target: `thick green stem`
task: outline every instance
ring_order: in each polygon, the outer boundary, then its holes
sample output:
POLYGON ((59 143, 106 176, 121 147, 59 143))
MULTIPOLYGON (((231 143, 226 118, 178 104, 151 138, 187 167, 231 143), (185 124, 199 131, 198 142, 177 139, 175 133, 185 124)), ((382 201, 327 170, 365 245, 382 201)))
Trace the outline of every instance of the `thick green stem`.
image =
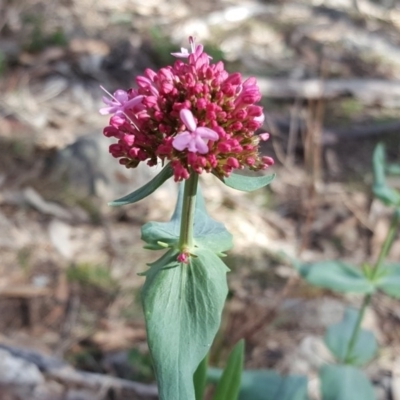
MULTIPOLYGON (((400 214, 399 210, 395 210, 392 219, 390 227, 384 242, 370 278, 372 281, 378 275, 383 263, 389 252, 393 243, 398 225, 400 220, 400 214)), ((367 294, 364 298, 358 317, 357 321, 351 336, 344 361, 346 363, 350 363, 351 361, 353 351, 358 339, 361 329, 362 322, 367 308, 371 302, 372 294, 367 294)))
POLYGON ((179 247, 182 251, 186 251, 192 247, 193 243, 193 229, 195 209, 196 198, 198 182, 198 173, 192 172, 189 178, 185 181, 183 202, 182 211, 180 234, 179 247))

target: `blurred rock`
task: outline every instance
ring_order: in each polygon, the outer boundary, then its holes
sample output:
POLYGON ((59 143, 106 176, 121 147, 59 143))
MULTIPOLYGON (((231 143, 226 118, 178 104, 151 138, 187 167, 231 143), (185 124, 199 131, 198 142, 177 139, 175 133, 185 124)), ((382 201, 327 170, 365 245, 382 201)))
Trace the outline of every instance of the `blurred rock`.
POLYGON ((310 335, 304 338, 294 353, 288 354, 283 363, 290 373, 295 374, 302 374, 309 375, 319 370, 325 364, 334 362, 334 359, 324 342, 322 337, 310 335))
POLYGON ((86 390, 82 390, 70 389, 67 394, 67 395, 64 400, 98 400, 100 397, 92 392, 86 390))
POLYGON ((61 179, 65 181, 73 192, 80 197, 95 195, 105 200, 110 201, 129 193, 145 184, 161 171, 160 167, 149 167, 142 163, 135 169, 128 169, 120 165, 117 160, 110 155, 108 149, 113 142, 99 132, 79 137, 74 143, 59 151, 53 162, 48 166, 51 171, 51 179, 57 180, 61 179))
POLYGON ((48 229, 51 242, 59 252, 59 253, 67 259, 72 259, 74 253, 71 238, 71 226, 57 219, 50 222, 48 229))
POLYGON ((25 388, 29 389, 39 384, 43 383, 44 379, 41 373, 36 365, 20 358, 14 356, 7 351, 0 349, 0 386, 7 386, 25 388))
POLYGON ((65 394, 65 388, 60 384, 54 381, 47 381, 42 384, 38 385, 33 391, 29 398, 31 400, 65 400, 64 392, 65 394))
POLYGON ((282 306, 282 312, 289 313, 285 318, 296 321, 299 325, 300 329, 306 330, 308 331, 317 329, 326 328, 331 325, 340 322, 343 316, 345 308, 345 306, 342 301, 331 298, 322 298, 315 300, 302 301, 298 299, 286 299, 282 306))
POLYGON ((43 382, 43 377, 36 365, 20 358, 14 356, 8 352, 4 350, 0 349, 0 383, 4 385, 14 385, 31 386, 39 384, 43 382))

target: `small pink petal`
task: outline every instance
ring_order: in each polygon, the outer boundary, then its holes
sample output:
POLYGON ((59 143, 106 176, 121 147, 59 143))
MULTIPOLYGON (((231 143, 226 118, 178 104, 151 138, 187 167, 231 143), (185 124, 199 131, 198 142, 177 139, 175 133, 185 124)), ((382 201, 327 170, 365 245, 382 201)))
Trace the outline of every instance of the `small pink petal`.
POLYGON ((105 104, 109 105, 113 103, 113 100, 108 98, 109 97, 103 96, 102 99, 105 104))
POLYGON ((186 126, 189 130, 193 132, 196 129, 197 125, 194 119, 194 117, 191 111, 187 109, 182 109, 180 112, 180 117, 182 121, 186 126))
POLYGON ((125 135, 122 139, 122 140, 126 145, 130 147, 134 144, 135 138, 133 135, 125 135))
POLYGON ((99 113, 102 115, 105 115, 110 114, 114 111, 111 111, 115 108, 113 107, 106 107, 99 109, 99 113))
POLYGON ((131 108, 141 103, 144 97, 145 96, 139 95, 131 99, 126 101, 123 105, 123 108, 131 108))
POLYGON ((259 116, 254 117, 254 121, 259 122, 260 124, 264 124, 263 123, 265 119, 265 118, 264 114, 262 114, 259 116))
POLYGON ((263 156, 262 159, 262 160, 265 164, 269 166, 274 165, 274 161, 273 158, 267 156, 263 156))
POLYGON ((170 54, 178 58, 187 58, 189 55, 189 53, 187 49, 182 47, 180 52, 175 52, 170 54))
POLYGON ((263 133, 259 134, 260 139, 263 141, 267 141, 269 139, 270 135, 269 133, 263 133))
POLYGON ((172 145, 176 150, 182 151, 189 146, 190 143, 192 139, 192 136, 190 132, 186 131, 180 133, 176 136, 175 136, 173 140, 172 145))
POLYGON ((127 92, 121 89, 119 89, 115 91, 113 96, 118 102, 122 104, 128 101, 128 96, 127 92))
POLYGON ((219 137, 218 133, 213 130, 206 127, 199 127, 196 129, 196 133, 197 133, 204 139, 215 141, 219 139, 219 137))
POLYGON ((188 147, 188 151, 193 153, 197 153, 198 151, 197 143, 196 142, 197 138, 191 138, 193 139, 189 142, 188 147))
POLYGON ((197 152, 201 154, 205 154, 208 153, 209 150, 207 145, 204 141, 200 136, 196 136, 195 140, 194 138, 195 145, 197 152))

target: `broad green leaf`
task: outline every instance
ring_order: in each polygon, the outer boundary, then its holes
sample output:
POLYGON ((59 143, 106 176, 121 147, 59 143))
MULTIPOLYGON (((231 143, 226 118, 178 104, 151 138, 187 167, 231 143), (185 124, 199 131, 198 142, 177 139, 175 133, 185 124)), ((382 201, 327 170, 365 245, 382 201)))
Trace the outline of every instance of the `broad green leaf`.
POLYGON ((376 398, 373 387, 363 372, 355 367, 346 365, 325 365, 320 372, 322 400, 376 400, 376 398))
POLYGON ((213 400, 237 400, 239 394, 244 358, 244 342, 242 339, 234 348, 229 357, 227 363, 226 367, 219 381, 214 394, 213 400))
MULTIPOLYGON (((307 389, 307 377, 296 375, 283 376, 272 370, 246 370, 242 372, 241 390, 240 388, 239 400, 308 400, 307 389)), ((208 376, 210 382, 215 383, 221 378, 222 370, 210 367, 208 376)))
POLYGON ((218 177, 224 184, 232 188, 237 190, 249 192, 257 190, 261 188, 270 184, 274 179, 276 175, 274 174, 270 175, 258 176, 247 176, 233 173, 228 177, 222 178, 218 177))
POLYGON ((193 382, 193 376, 198 366, 209 350, 220 324, 221 314, 228 290, 226 279, 226 273, 228 269, 218 256, 211 251, 203 248, 198 250, 196 256, 189 259, 189 264, 177 264, 178 251, 171 249, 159 260, 152 264, 146 275, 146 280, 142 293, 142 299, 145 315, 149 347, 153 359, 159 390, 160 400, 195 400, 195 392, 193 382))
POLYGON ((385 151, 383 143, 379 143, 376 147, 374 151, 373 158, 373 166, 374 178, 373 189, 374 195, 378 198, 384 203, 388 205, 400 205, 400 193, 388 186, 386 182, 385 171, 385 151))
POLYGON ((193 378, 195 393, 195 399, 198 400, 203 400, 205 388, 206 388, 207 378, 208 363, 209 357, 209 353, 207 353, 207 354, 201 362, 197 368, 194 374, 193 378))
MULTIPOLYGON (((325 335, 324 339, 327 346, 340 363, 344 363, 345 361, 350 340, 358 319, 359 312, 352 308, 348 308, 345 313, 343 320, 336 324, 329 327, 325 335)), ((361 366, 366 364, 373 359, 377 351, 377 343, 373 333, 367 330, 361 329, 356 343, 350 356, 350 364, 361 366)))
POLYGON ((353 266, 340 261, 322 261, 312 264, 304 264, 299 267, 299 272, 303 278, 313 285, 341 292, 366 293, 371 293, 375 290, 374 286, 363 274, 360 270, 353 266))
POLYGON ((173 170, 169 163, 167 164, 158 175, 153 178, 153 179, 143 186, 135 191, 119 199, 113 201, 108 204, 111 206, 120 206, 134 203, 139 201, 145 198, 151 194, 166 181, 173 176, 173 170))
MULTIPOLYGON (((208 214, 206 210, 204 201, 199 187, 196 200, 196 206, 194 222, 194 243, 197 248, 204 248, 213 251, 218 254, 222 253, 232 248, 232 235, 228 232, 223 224, 212 219, 208 214)), ((142 240, 147 243, 146 248, 157 250, 164 248, 159 243, 161 242, 173 247, 179 240, 181 215, 183 196, 183 185, 181 185, 176 208, 170 222, 149 222, 142 227, 142 240)))
POLYGON ((388 295, 396 298, 400 298, 400 263, 395 264, 387 265, 382 268, 382 274, 380 278, 377 282, 377 287, 388 295))

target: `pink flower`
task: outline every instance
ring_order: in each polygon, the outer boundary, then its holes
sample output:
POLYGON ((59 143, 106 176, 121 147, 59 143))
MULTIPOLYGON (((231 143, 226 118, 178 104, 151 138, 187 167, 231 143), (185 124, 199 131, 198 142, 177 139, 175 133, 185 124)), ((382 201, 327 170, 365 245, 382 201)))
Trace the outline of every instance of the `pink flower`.
MULTIPOLYGON (((189 43, 191 47, 191 52, 190 52, 185 48, 181 48, 181 52, 175 52, 170 54, 174 56, 174 57, 181 58, 187 58, 191 55, 189 54, 194 54, 195 59, 199 58, 199 57, 203 52, 204 47, 201 45, 196 45, 193 37, 191 35, 189 38, 189 43)), ((207 56, 211 59, 213 57, 207 56)))
POLYGON ((188 58, 190 54, 188 50, 185 48, 181 48, 181 51, 179 52, 174 52, 170 54, 174 56, 174 57, 181 58, 188 58))
POLYGON ((190 50, 183 49, 174 55, 179 58, 174 64, 155 71, 146 68, 144 75, 136 77, 137 89, 119 90, 103 100, 107 105, 99 111, 103 114, 112 114, 109 125, 104 129, 104 134, 115 141, 110 147, 110 153, 128 168, 134 168, 143 161, 151 166, 157 164, 158 160, 171 163, 176 181, 187 180, 193 171, 197 173, 212 172, 221 177, 228 177, 233 170, 247 167, 252 170, 262 170, 273 164, 272 158, 259 154, 259 142, 268 138, 268 134, 262 132, 259 136, 255 133, 262 125, 265 118, 262 107, 256 104, 262 97, 255 78, 251 77, 244 81, 239 73, 228 74, 222 62, 211 64, 211 57, 205 52, 202 45, 196 45, 192 37, 189 37, 190 50))
POLYGON ((142 102, 143 96, 137 96, 130 99, 127 92, 120 89, 114 92, 113 96, 105 89, 101 85, 100 87, 112 98, 103 97, 103 101, 107 106, 99 110, 100 114, 104 115, 111 114, 119 114, 124 113, 127 108, 132 108, 142 102))
POLYGON ((198 127, 194 119, 193 115, 191 111, 187 109, 182 109, 180 112, 180 117, 183 123, 184 123, 188 130, 178 134, 174 139, 172 143, 173 147, 178 150, 182 151, 187 148, 189 152, 195 153, 206 154, 209 150, 207 144, 208 140, 216 141, 219 137, 217 133, 211 129, 204 127, 198 127))

